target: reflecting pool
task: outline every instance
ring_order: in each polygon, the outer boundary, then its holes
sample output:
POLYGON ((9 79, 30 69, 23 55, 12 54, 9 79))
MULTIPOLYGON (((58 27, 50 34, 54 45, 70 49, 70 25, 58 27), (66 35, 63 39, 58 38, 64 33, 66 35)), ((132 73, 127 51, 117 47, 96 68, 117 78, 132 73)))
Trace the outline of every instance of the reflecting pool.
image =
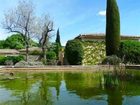
POLYGON ((114 86, 106 87, 103 82, 103 73, 96 72, 63 72, 43 73, 14 73, 14 75, 10 75, 9 73, 1 73, 0 76, 0 105, 139 105, 140 103, 140 72, 138 71, 129 71, 130 75, 129 77, 121 79, 118 80, 118 85, 114 86))

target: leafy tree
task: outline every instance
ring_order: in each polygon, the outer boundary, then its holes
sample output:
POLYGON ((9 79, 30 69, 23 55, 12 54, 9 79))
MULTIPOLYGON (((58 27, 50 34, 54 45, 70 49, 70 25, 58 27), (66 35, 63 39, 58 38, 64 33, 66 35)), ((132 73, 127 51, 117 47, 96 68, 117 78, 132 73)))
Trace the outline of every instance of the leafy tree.
POLYGON ((57 30, 56 39, 56 43, 57 43, 61 46, 60 36, 59 29, 57 30))
POLYGON ((55 43, 56 41, 55 46, 55 52, 57 56, 57 59, 59 59, 59 52, 61 51, 62 45, 61 47, 60 35, 59 30, 58 28, 56 35, 56 39, 55 43))
MULTIPOLYGON (((3 46, 3 48, 16 49, 21 49, 25 48, 25 44, 23 36, 22 36, 19 34, 14 34, 12 35, 6 39, 3 43, 4 43, 3 46)), ((38 44, 32 40, 30 38, 30 46, 36 46, 34 47, 38 46, 38 44)))
POLYGON ((11 36, 6 39, 4 43, 4 48, 16 49, 20 49, 24 48, 25 42, 24 44, 24 40, 22 36, 18 34, 15 34, 11 36))
POLYGON ((67 59, 71 66, 72 65, 81 65, 82 64, 83 54, 84 54, 83 49, 82 43, 78 40, 71 40, 67 42, 65 50, 65 55, 67 59))
POLYGON ((119 49, 120 39, 120 18, 119 11, 116 0, 107 0, 107 8, 106 12, 107 10, 106 25, 106 52, 107 56, 116 54, 119 49))

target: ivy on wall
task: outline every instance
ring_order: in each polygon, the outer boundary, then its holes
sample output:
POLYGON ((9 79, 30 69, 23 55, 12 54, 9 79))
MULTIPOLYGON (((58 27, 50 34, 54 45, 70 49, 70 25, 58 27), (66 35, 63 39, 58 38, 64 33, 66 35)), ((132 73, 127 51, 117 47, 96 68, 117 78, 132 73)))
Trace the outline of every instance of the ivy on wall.
POLYGON ((84 41, 82 42, 83 44, 84 53, 82 63, 84 65, 93 65, 100 64, 106 56, 105 46, 105 42, 91 41, 84 41))

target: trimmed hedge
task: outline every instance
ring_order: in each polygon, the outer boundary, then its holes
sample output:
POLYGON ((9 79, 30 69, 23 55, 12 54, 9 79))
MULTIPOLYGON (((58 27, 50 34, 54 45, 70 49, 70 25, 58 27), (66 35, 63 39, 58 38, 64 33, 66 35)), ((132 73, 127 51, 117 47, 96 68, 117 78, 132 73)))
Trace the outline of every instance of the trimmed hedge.
POLYGON ((77 40, 69 40, 66 45, 65 51, 65 55, 67 60, 70 65, 81 65, 82 63, 84 53, 83 48, 81 41, 77 40))
POLYGON ((119 57, 121 57, 124 63, 125 63, 140 64, 140 42, 136 41, 124 41, 120 43, 119 54, 118 52, 119 57))

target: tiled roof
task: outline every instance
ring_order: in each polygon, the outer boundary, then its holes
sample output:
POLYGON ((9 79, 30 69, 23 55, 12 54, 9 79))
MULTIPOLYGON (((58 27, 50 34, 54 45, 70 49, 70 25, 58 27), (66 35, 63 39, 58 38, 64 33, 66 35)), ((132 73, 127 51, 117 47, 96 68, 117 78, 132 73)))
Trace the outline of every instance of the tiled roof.
MULTIPOLYGON (((105 34, 82 34, 84 35, 80 35, 75 38, 76 39, 105 39, 105 34)), ((139 40, 140 38, 140 36, 133 36, 121 35, 121 39, 124 40, 139 40)))

